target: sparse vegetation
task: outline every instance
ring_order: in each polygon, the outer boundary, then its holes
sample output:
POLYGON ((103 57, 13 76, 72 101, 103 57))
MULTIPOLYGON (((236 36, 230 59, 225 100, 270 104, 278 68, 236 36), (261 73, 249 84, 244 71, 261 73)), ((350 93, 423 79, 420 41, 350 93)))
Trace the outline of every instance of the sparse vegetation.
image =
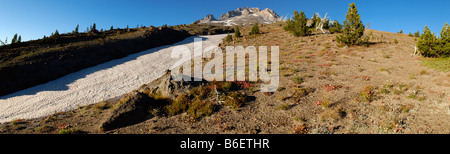
POLYGON ((374 87, 370 86, 365 86, 363 90, 360 91, 360 98, 361 100, 369 103, 373 101, 375 96, 374 87))
POLYGON ((422 59, 420 63, 421 63, 421 65, 434 69, 438 71, 449 72, 450 70, 450 57, 446 58, 430 58, 422 59))
POLYGON ((308 134, 308 126, 304 123, 304 124, 299 125, 301 126, 295 126, 293 133, 294 134, 308 134))
POLYGON ((299 76, 295 76, 293 80, 295 83, 300 84, 304 82, 304 81, 303 77, 299 76))
POLYGON ((286 103, 285 104, 281 104, 275 108, 278 110, 289 110, 291 107, 292 106, 286 103))

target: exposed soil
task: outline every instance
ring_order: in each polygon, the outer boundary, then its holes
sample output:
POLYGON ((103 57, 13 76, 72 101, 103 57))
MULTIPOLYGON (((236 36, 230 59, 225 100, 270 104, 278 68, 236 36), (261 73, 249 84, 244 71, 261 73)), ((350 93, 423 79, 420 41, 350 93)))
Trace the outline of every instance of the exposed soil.
POLYGON ((109 113, 112 107, 121 98, 115 98, 96 104, 87 106, 71 111, 31 120, 17 120, 13 122, 1 124, 0 133, 57 133, 58 129, 71 128, 79 133, 158 134, 174 134, 178 133, 189 134, 236 134, 265 134, 306 133, 310 134, 387 133, 404 133, 418 134, 439 133, 446 134, 450 133, 450 72, 440 72, 420 65, 421 57, 411 57, 415 44, 415 38, 406 35, 370 30, 366 30, 366 35, 371 36, 372 45, 368 47, 360 46, 345 47, 335 42, 337 34, 315 34, 305 37, 295 37, 282 29, 282 23, 261 26, 260 30, 264 33, 256 36, 248 36, 251 27, 240 28, 245 37, 221 44, 224 51, 226 45, 235 46, 280 46, 280 88, 272 94, 263 93, 257 88, 235 90, 253 99, 244 103, 242 107, 235 109, 225 106, 218 106, 211 115, 194 121, 190 120, 188 114, 184 113, 172 116, 164 115, 148 116, 147 120, 128 126, 104 132, 98 132, 101 121, 105 115, 109 113), (398 44, 394 43, 394 39, 398 40, 398 44))

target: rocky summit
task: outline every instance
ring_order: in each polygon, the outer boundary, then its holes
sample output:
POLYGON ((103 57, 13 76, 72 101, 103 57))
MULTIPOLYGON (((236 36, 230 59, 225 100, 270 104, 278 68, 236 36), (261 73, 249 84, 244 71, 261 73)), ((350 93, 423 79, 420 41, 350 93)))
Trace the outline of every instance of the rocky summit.
POLYGON ((229 11, 226 13, 221 15, 220 18, 216 19, 213 15, 209 14, 204 18, 196 21, 196 23, 202 24, 223 25, 227 26, 242 25, 251 25, 257 22, 259 23, 268 24, 278 21, 282 21, 283 19, 271 9, 267 8, 263 10, 259 9, 261 8, 255 8, 243 7, 237 9, 233 11, 229 11))

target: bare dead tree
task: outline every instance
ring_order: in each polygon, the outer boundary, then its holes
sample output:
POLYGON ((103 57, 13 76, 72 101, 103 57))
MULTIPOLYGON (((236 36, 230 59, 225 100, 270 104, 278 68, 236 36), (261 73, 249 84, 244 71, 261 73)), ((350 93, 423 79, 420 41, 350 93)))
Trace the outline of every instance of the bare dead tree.
POLYGON ((7 45, 8 43, 8 39, 7 36, 4 42, 1 40, 0 41, 1 44, 3 45, 7 45))
POLYGON ((316 16, 321 19, 319 24, 316 26, 316 30, 319 30, 323 32, 321 33, 329 33, 327 32, 323 29, 323 26, 326 21, 328 17, 327 16, 327 12, 324 17, 325 18, 321 18, 319 14, 320 13, 316 13, 316 16))

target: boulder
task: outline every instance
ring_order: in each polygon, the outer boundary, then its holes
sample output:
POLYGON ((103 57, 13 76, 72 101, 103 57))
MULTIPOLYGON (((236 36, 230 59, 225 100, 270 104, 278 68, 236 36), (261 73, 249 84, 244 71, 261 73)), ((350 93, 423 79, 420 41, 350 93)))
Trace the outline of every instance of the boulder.
POLYGON ((105 116, 100 125, 99 132, 103 132, 135 124, 146 120, 149 114, 149 109, 154 107, 154 106, 158 105, 154 99, 142 93, 137 92, 133 92, 123 96, 119 101, 112 109, 109 114, 105 116))
POLYGON ((154 92, 161 93, 161 95, 165 97, 174 99, 180 93, 185 93, 189 92, 189 89, 203 84, 207 82, 204 80, 200 82, 198 81, 187 81, 176 81, 172 78, 170 70, 166 70, 165 74, 161 77, 148 84, 142 86, 137 90, 140 92, 147 94, 156 93, 154 92))

